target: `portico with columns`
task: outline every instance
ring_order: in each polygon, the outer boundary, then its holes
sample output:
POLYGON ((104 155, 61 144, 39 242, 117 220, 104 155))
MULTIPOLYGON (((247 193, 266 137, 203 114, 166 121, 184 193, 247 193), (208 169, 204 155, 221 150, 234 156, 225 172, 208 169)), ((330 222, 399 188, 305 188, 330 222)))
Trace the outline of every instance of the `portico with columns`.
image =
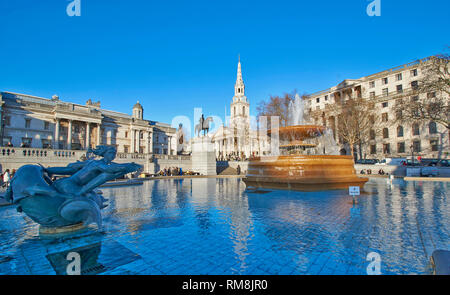
POLYGON ((156 149, 158 154, 165 154, 176 155, 176 145, 173 141, 176 137, 176 129, 167 124, 149 120, 143 119, 144 109, 138 101, 132 109, 132 115, 108 110, 100 109, 100 102, 93 103, 89 99, 86 105, 82 105, 61 101, 56 95, 49 99, 28 95, 6 92, 0 92, 2 105, 1 114, 4 118, 5 126, 1 133, 2 139, 0 143, 4 145, 9 142, 15 147, 23 147, 65 150, 85 150, 103 144, 116 146, 118 153, 154 154, 156 149), (154 142, 155 137, 166 139, 159 142, 154 142))

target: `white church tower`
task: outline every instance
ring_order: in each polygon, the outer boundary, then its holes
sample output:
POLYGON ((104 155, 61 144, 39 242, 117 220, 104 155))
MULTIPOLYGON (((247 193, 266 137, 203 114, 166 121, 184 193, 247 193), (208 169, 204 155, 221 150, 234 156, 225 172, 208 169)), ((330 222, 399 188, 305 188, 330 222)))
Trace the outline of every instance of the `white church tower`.
POLYGON ((241 127, 249 128, 250 124, 250 120, 249 103, 245 94, 245 85, 242 76, 241 63, 239 58, 237 73, 237 79, 235 85, 235 93, 231 104, 230 113, 230 127, 233 128, 243 128, 241 127))

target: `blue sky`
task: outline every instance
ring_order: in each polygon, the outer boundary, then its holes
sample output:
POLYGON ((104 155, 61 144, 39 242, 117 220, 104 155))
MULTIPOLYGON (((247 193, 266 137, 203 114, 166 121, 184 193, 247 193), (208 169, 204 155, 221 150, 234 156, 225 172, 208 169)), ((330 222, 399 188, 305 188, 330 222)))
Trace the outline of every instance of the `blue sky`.
POLYGON ((92 0, 81 0, 81 16, 70 17, 65 13, 69 0, 0 0, 1 25, 0 68, 0 91, 11 91, 47 97, 57 94, 64 100, 84 104, 87 99, 100 100, 103 108, 130 113, 132 105, 139 99, 145 109, 144 118, 170 123, 174 116, 183 115, 193 117, 193 107, 202 107, 205 114, 223 115, 233 96, 238 54, 241 58, 246 91, 254 116, 257 103, 270 96, 293 91, 312 93, 332 86, 347 78, 356 78, 441 52, 450 42, 450 0, 381 0, 381 17, 370 17, 366 14, 367 0, 275 1, 216 0, 212 1, 92 0))

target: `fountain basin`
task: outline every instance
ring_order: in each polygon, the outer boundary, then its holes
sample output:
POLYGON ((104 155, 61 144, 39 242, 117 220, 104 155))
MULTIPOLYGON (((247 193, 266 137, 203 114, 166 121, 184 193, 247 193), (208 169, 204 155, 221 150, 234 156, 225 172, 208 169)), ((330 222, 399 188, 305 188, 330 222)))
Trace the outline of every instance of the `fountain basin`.
POLYGON ((279 137, 281 141, 286 141, 284 140, 293 141, 303 141, 304 139, 313 138, 323 135, 326 129, 326 127, 318 125, 297 125, 293 126, 279 127, 278 129, 268 130, 268 135, 273 135, 271 134, 278 131, 279 137))
POLYGON ((369 179, 357 177, 354 167, 354 163, 351 156, 332 155, 286 155, 284 156, 271 156, 256 158, 249 162, 248 172, 246 176, 243 180, 248 187, 253 187, 310 191, 341 189, 346 189, 350 186, 358 186, 362 188, 369 179))

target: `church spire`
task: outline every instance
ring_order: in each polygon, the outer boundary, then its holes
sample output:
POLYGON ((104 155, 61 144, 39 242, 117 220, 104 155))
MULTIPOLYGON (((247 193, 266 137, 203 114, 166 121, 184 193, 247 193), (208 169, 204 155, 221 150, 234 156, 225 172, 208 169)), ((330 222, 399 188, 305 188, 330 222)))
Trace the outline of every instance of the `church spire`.
POLYGON ((242 76, 241 64, 240 59, 240 54, 239 56, 238 66, 237 73, 237 78, 235 86, 235 96, 237 97, 241 97, 245 95, 245 87, 242 76))

